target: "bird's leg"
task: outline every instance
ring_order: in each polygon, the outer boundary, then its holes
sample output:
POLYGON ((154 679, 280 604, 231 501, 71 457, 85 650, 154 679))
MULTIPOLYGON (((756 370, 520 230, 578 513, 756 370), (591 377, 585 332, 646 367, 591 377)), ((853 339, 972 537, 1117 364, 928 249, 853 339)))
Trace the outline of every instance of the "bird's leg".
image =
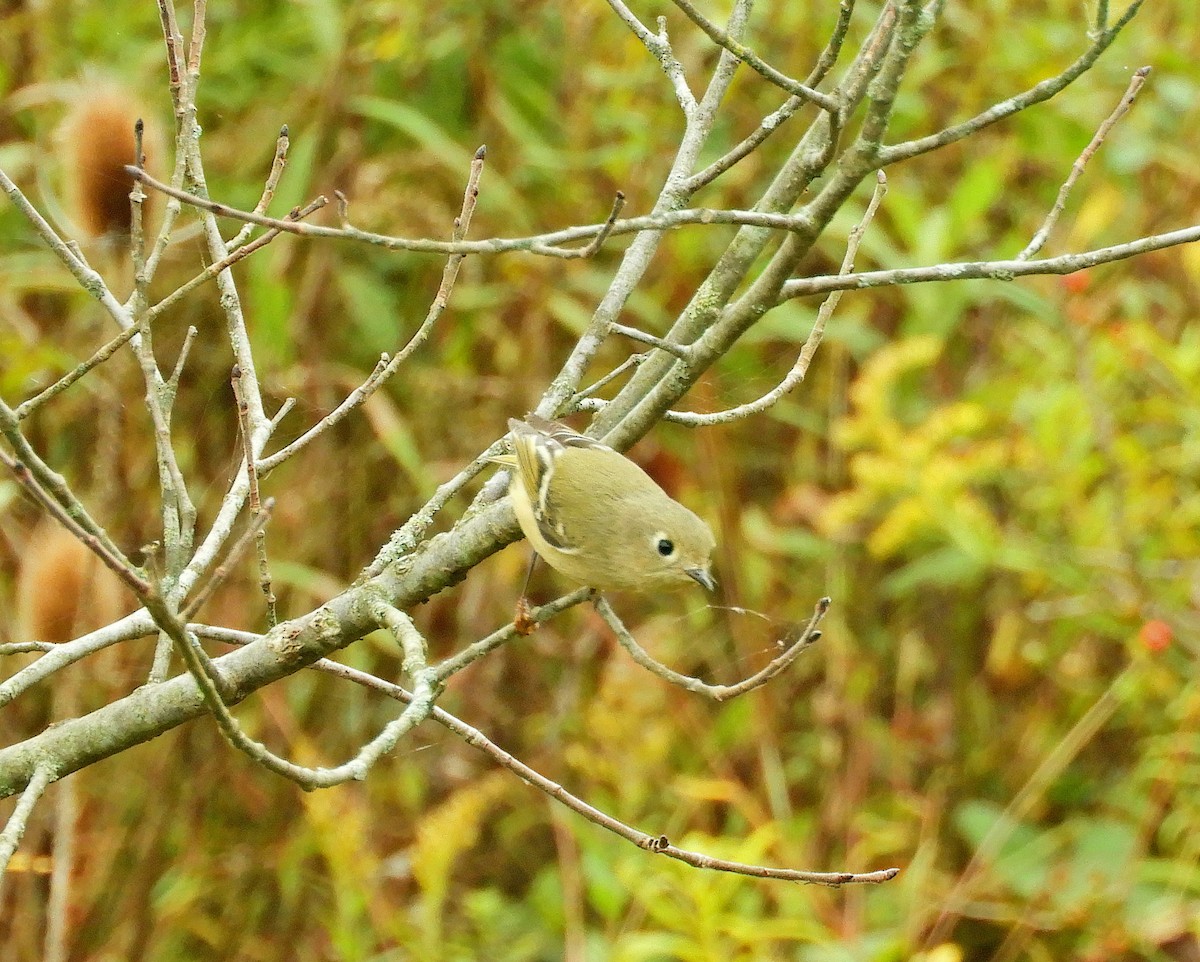
POLYGON ((517 603, 514 619, 514 625, 518 634, 525 636, 532 634, 538 628, 538 623, 530 617, 530 607, 527 595, 532 575, 538 559, 537 551, 532 551, 521 595, 517 603))

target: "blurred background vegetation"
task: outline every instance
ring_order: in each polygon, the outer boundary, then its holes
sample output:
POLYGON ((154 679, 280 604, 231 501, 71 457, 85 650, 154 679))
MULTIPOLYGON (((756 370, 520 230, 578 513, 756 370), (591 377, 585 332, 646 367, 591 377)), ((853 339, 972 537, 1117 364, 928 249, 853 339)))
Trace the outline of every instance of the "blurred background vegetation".
MULTIPOLYGON (((885 886, 828 890, 695 871, 630 847, 555 805, 435 728, 421 729, 363 783, 306 795, 225 747, 212 724, 198 721, 73 777, 78 803, 68 939, 71 959, 893 960, 1200 959, 1200 348, 1200 248, 1170 250, 1069 277, 917 286, 847 294, 804 385, 761 418, 699 432, 663 424, 633 452, 667 487, 719 527, 722 603, 767 616, 707 608, 698 595, 618 601, 640 641, 669 664, 725 682, 750 673, 822 594, 835 600, 820 644, 766 689, 720 707, 667 687, 631 664, 590 612, 577 610, 456 677, 442 703, 541 771, 625 821, 714 855, 812 869, 903 869, 885 886)), ((199 106, 211 193, 243 208, 256 202, 280 125, 289 124, 293 147, 274 211, 342 189, 357 227, 408 236, 447 237, 474 148, 490 148, 473 236, 522 234, 602 219, 617 188, 639 214, 653 201, 682 124, 660 69, 602 3, 240 2, 211 2, 199 106)), ((283 615, 301 614, 348 584, 407 513, 537 399, 606 287, 623 240, 589 262, 514 256, 469 259, 436 334, 382 394, 269 480, 279 506, 269 536, 283 615)), ((1092 248, 1194 223, 1200 207, 1200 12, 1191 0, 1153 0, 1092 72, 1056 99, 953 147, 889 169, 890 192, 860 251, 860 269, 1012 256, 1028 242, 1077 155, 1143 63, 1154 69, 1140 100, 1092 162, 1045 254, 1092 248)), ((438 259, 284 237, 236 268, 267 396, 300 401, 281 429, 289 437, 330 409, 421 321, 442 269, 438 259)), ((165 129, 171 119, 155 5, 16 1, 0 6, 0 165, 66 226, 71 148, 58 132, 71 104, 118 83, 165 129)), ((1049 76, 1085 47, 1087 13, 1077 0, 951 0, 901 91, 891 141, 932 131, 1049 76)), ((157 490, 136 364, 123 354, 33 419, 30 435, 129 550, 156 536, 157 490)), ((0 393, 11 405, 60 375, 111 334, 99 312, 8 204, 0 205, 0 393)), ((201 330, 177 407, 182 464, 206 520, 239 454, 221 317, 211 286, 163 319, 155 343, 168 368, 189 324, 201 330)), ((395 713, 394 705, 308 672, 258 694, 237 711, 253 735, 307 763, 341 761, 395 713)), ((510 618, 527 555, 512 546, 413 615, 439 655, 455 650, 510 618)), ((798 300, 773 311, 700 385, 691 406, 710 411, 759 395, 789 368, 818 305, 798 300)), ((150 639, 109 651, 0 713, 5 743, 25 737, 66 712, 94 708, 145 680, 150 639)), ((4 892, 0 939, 7 960, 41 958, 56 787, 36 815, 4 892)), ((629 307, 632 324, 662 332, 721 250, 726 228, 675 231, 629 307)), ((751 42, 769 61, 802 76, 829 34, 836 2, 760 4, 751 42)), ((17 640, 17 580, 39 550, 36 510, 0 478, 0 641, 17 640)), ((786 129, 697 199, 707 207, 747 205, 792 141, 786 129)), ((731 92, 713 152, 742 138, 781 98, 746 70, 731 92)), ((262 603, 249 565, 206 609, 211 622, 261 629, 262 603)), ((646 21, 665 13, 694 83, 715 54, 672 7, 656 1, 635 8, 646 21)), ((155 285, 160 296, 206 264, 200 240, 177 242, 155 285)), ((390 679, 400 670, 392 644, 369 637, 340 658, 390 679)), ((807 269, 834 269, 866 194, 836 222, 807 269)), ((850 38, 860 39, 879 4, 862 2, 850 38)), ((563 584, 542 570, 532 591, 547 598, 563 584)), ((615 343, 598 359, 597 376, 623 356, 615 343)))

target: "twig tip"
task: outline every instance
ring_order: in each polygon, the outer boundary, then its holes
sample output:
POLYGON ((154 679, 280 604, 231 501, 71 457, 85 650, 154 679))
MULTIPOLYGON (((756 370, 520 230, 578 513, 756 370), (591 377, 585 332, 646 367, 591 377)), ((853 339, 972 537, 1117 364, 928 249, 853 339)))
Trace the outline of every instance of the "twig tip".
POLYGON ((477 150, 474 155, 474 160, 481 160, 485 159, 487 153, 487 149, 486 145, 481 145, 477 150))

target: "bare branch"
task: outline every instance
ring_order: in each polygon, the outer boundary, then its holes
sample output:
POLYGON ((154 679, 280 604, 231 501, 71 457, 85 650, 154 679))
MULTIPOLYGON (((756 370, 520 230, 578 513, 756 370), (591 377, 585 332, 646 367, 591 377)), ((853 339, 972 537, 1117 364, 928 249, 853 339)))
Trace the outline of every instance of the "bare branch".
POLYGON ((791 96, 776 110, 763 119, 755 130, 736 146, 701 171, 694 174, 685 181, 685 187, 691 193, 710 183, 723 173, 730 169, 760 146, 763 142, 801 107, 807 102, 801 97, 791 96))
MULTIPOLYGON (((226 269, 268 244, 284 231, 277 229, 270 229, 254 240, 236 247, 228 255, 213 263, 203 271, 185 283, 147 310, 145 316, 152 320, 168 308, 184 298, 199 286, 213 279, 226 269)), ((301 220, 325 206, 325 198, 320 197, 301 208, 295 209, 286 216, 284 222, 293 222, 301 220)))
MULTIPOLYGON (((723 411, 703 414, 672 411, 665 415, 666 419, 691 426, 707 426, 734 421, 767 410, 798 385, 804 378, 823 337, 826 325, 840 299, 841 291, 834 291, 828 296, 819 309, 812 328, 794 365, 780 383, 757 399, 723 411)), ((849 234, 845 253, 838 276, 844 276, 850 272, 862 237, 875 214, 887 190, 887 182, 883 171, 877 171, 877 183, 862 219, 849 234)))
POLYGON ((1016 260, 944 263, 927 267, 905 268, 838 275, 826 275, 789 281, 783 285, 777 304, 790 298, 837 290, 856 290, 913 283, 944 282, 971 279, 985 279, 1009 281, 1022 276, 1063 275, 1147 253, 1200 241, 1200 225, 1161 234, 1153 235, 1118 245, 1050 258, 1022 261, 1016 260))
POLYGON ((650 31, 632 12, 622 0, 608 0, 609 6, 659 62, 665 74, 672 84, 676 99, 686 117, 690 117, 697 105, 695 97, 688 84, 682 66, 673 53, 666 30, 665 18, 659 18, 657 35, 650 31))
MULTIPOLYGON (((491 651, 518 636, 517 624, 510 623, 441 662, 433 668, 433 678, 437 683, 441 683, 491 651)), ((562 611, 588 600, 592 594, 591 588, 581 588, 544 605, 525 609, 526 620, 538 624, 545 622, 562 611)))
POLYGON ((0 656, 33 653, 47 653, 53 651, 58 646, 54 643, 34 641, 20 642, 0 644, 0 656))
MULTIPOLYGON (((804 871, 723 860, 673 846, 665 836, 641 832, 587 803, 498 746, 480 731, 440 708, 433 707, 430 718, 488 756, 497 764, 589 821, 649 852, 661 854, 697 868, 757 877, 831 886, 886 882, 900 873, 897 867, 866 873, 804 871)), ((414 696, 398 686, 336 662, 322 660, 311 666, 316 670, 352 681, 405 703, 411 703, 414 696)))
POLYGON ((685 363, 689 362, 690 354, 688 346, 677 344, 639 330, 624 325, 613 323, 611 327, 611 332, 664 351, 676 357, 685 363))
POLYGON ((129 587, 136 593, 146 590, 148 584, 102 528, 93 520, 60 476, 50 470, 39 458, 16 428, 15 414, 0 401, 0 428, 17 451, 17 458, 0 449, 0 462, 9 468, 26 491, 88 548, 129 587))
MULTIPOLYGON (((264 506, 260 497, 257 467, 245 394, 242 384, 243 373, 236 363, 231 371, 231 382, 238 414, 239 434, 242 440, 244 465, 248 478, 248 498, 251 521, 257 528, 254 535, 259 569, 259 584, 266 604, 267 628, 273 628, 277 623, 276 597, 273 592, 265 541, 265 525, 256 525, 262 515, 269 514, 271 505, 264 506)), ((190 615, 186 610, 181 614, 185 619, 190 615)))
MULTIPOLYGON (((259 471, 264 475, 302 449, 364 402, 390 378, 399 368, 424 342, 448 304, 464 254, 452 253, 448 258, 438 290, 423 322, 404 347, 390 360, 385 354, 367 380, 333 411, 297 439, 279 451, 259 462, 259 471)), ((486 147, 481 145, 473 158, 460 213, 454 222, 451 244, 461 243, 469 228, 479 194, 479 184, 486 156, 486 147)))
POLYGON ((836 97, 823 93, 787 76, 765 62, 748 47, 731 37, 702 15, 689 0, 671 0, 674 4, 706 34, 715 42, 771 82, 793 95, 815 104, 830 113, 840 110, 840 103, 836 97))
POLYGON ((617 191, 609 216, 600 230, 595 236, 592 241, 582 248, 572 249, 571 253, 581 259, 586 259, 595 255, 610 235, 620 213, 625 205, 626 199, 623 192, 617 191))
POLYGON ((39 642, 17 643, 0 648, 0 653, 18 653, 22 650, 45 651, 43 656, 0 683, 0 709, 32 687, 43 681, 54 673, 80 660, 117 643, 143 637, 154 632, 153 622, 145 612, 139 612, 69 642, 54 644, 39 642))
POLYGON ((806 86, 813 87, 818 85, 837 61, 846 37, 856 0, 841 0, 839 7, 839 13, 837 22, 828 42, 809 76, 804 82, 806 86))
POLYGON ((1098 33, 1089 49, 1066 69, 1054 77, 1046 79, 1025 91, 994 105, 971 119, 922 138, 882 148, 877 157, 878 165, 882 167, 931 151, 958 141, 998 121, 1051 98, 1071 84, 1088 70, 1138 12, 1144 0, 1134 0, 1114 25, 1098 33))
POLYGON ((712 685, 692 676, 683 675, 655 660, 639 645, 603 596, 598 596, 594 603, 596 610, 615 633, 619 642, 629 653, 636 663, 669 683, 720 702, 732 699, 761 686, 790 666, 802 652, 819 639, 821 634, 817 629, 831 602, 829 598, 822 598, 818 603, 810 620, 796 635, 783 652, 757 673, 733 685, 712 685))
POLYGON ((186 332, 184 341, 181 347, 173 370, 166 383, 169 390, 173 394, 178 391, 179 382, 188 359, 199 330, 192 324, 186 332))
POLYGON ((138 327, 128 326, 99 349, 87 360, 82 362, 61 378, 31 398, 23 402, 14 409, 17 420, 23 420, 48 401, 54 398, 96 367, 113 356, 122 347, 138 334, 138 327))
POLYGON ((16 807, 0 835, 0 880, 7 870, 10 861, 25 832, 28 821, 34 807, 55 775, 51 765, 47 763, 37 767, 22 794, 16 807))
POLYGON ((0 186, 54 253, 75 278, 83 289, 96 299, 122 329, 131 326, 132 321, 128 312, 109 290, 103 279, 83 258, 77 247, 73 249, 64 241, 28 200, 12 180, 0 169, 0 186))
POLYGON ((630 369, 635 368, 642 363, 649 357, 648 353, 630 355, 621 364, 589 386, 577 392, 572 399, 571 409, 577 409, 578 403, 594 394, 630 369))
MULTIPOLYGON (((611 216, 603 223, 574 227, 527 237, 439 241, 421 238, 409 238, 371 233, 352 227, 337 228, 266 216, 230 207, 169 186, 132 167, 126 167, 127 173, 155 189, 215 215, 241 220, 299 236, 357 241, 386 249, 447 255, 498 254, 520 251, 565 259, 590 256, 599 248, 595 238, 670 229, 691 225, 729 225, 762 227, 791 232, 808 230, 811 225, 802 216, 750 210, 692 209, 670 209, 640 217, 614 220, 611 216), (585 248, 570 248, 562 245, 590 241, 585 248)), ((317 209, 328 202, 323 196, 310 203, 309 208, 317 209)))
POLYGON ((1082 174, 1087 163, 1099 148, 1112 128, 1133 104, 1150 71, 1150 66, 1144 66, 1135 71, 1128 87, 1118 105, 1100 126, 1087 146, 1074 163, 1067 179, 1060 188, 1054 204, 1039 229, 1026 247, 1016 255, 1016 260, 1025 261, 1041 250, 1064 208, 1068 196, 1075 183, 1082 174))
MULTIPOLYGON (((228 577, 233 567, 241 557, 252 541, 257 543, 270 520, 274 507, 274 498, 267 498, 252 515, 251 523, 232 546, 224 562, 217 567, 209 581, 189 601, 180 611, 179 618, 186 620, 194 616, 222 582, 228 577)), ((267 589, 269 592, 270 586, 268 575, 267 589)), ((269 627, 275 627, 274 621, 269 627)))
MULTIPOLYGON (((284 124, 281 128, 276 144, 272 165, 259 200, 254 209, 254 213, 261 214, 265 213, 269 206, 286 165, 286 159, 290 141, 288 125, 284 124)), ((229 241, 227 246, 232 249, 236 249, 245 243, 248 239, 253 227, 251 223, 246 223, 236 236, 229 241)))

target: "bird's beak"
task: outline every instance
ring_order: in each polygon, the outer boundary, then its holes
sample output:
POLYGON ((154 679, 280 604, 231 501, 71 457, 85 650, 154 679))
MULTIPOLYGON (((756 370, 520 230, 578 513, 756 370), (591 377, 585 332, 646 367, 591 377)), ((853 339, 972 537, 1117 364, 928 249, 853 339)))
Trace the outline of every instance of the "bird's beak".
POLYGON ((707 568, 696 568, 686 569, 685 573, 700 584, 709 591, 715 590, 717 583, 707 568))

